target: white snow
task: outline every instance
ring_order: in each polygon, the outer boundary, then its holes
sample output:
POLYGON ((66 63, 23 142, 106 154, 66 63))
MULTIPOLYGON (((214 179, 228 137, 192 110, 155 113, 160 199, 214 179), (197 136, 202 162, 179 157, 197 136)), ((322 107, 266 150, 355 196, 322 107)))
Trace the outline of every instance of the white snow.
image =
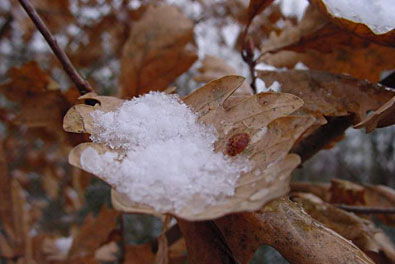
POLYGON ((248 75, 248 66, 242 59, 239 52, 234 47, 238 34, 241 30, 240 26, 235 23, 231 20, 224 22, 220 20, 216 20, 214 17, 200 22, 194 27, 195 38, 198 48, 198 55, 200 60, 202 60, 208 55, 212 55, 226 60, 227 64, 238 70, 240 75, 248 75))
POLYGON ((256 79, 256 83, 257 93, 266 92, 281 92, 281 85, 278 81, 274 81, 269 87, 266 87, 266 85, 264 81, 260 79, 256 79))
POLYGON ((299 61, 299 62, 296 63, 294 67, 294 69, 299 70, 309 70, 309 68, 303 63, 299 61))
POLYGON ((137 9, 141 6, 141 2, 138 0, 130 0, 128 4, 128 7, 132 9, 137 9))
POLYGON ((83 168, 103 178, 120 192, 126 194, 132 201, 149 205, 161 212, 174 210, 179 211, 186 205, 194 204, 196 213, 203 209, 207 205, 221 203, 224 197, 234 195, 236 182, 240 174, 248 170, 249 165, 247 159, 232 159, 221 153, 215 153, 213 143, 217 140, 214 128, 199 123, 196 114, 175 96, 157 92, 152 92, 145 95, 125 102, 116 111, 105 113, 99 110, 94 111, 92 115, 95 121, 95 128, 97 132, 91 136, 92 141, 103 143, 115 149, 121 149, 125 154, 120 155, 110 151, 100 156, 92 147, 84 150, 81 156, 81 164, 83 168))
POLYGON ((383 34, 394 29, 395 27, 395 9, 394 0, 373 0, 375 1, 367 0, 323 0, 328 10, 333 16, 342 18, 353 21, 353 22, 362 23, 369 27, 375 34, 383 34))
POLYGON ((265 62, 261 62, 256 65, 255 70, 272 71, 286 71, 287 69, 286 67, 278 68, 272 65, 264 63, 265 62))
POLYGON ((296 17, 299 21, 303 18, 305 11, 307 8, 309 4, 308 0, 276 0, 275 3, 279 4, 281 11, 285 16, 290 17, 296 17))
POLYGON ((270 87, 268 89, 275 92, 281 92, 281 85, 278 81, 274 81, 270 87))
POLYGON ((67 255, 72 245, 73 239, 72 237, 63 237, 55 239, 54 243, 56 247, 57 248, 59 253, 64 256, 68 256, 67 255))

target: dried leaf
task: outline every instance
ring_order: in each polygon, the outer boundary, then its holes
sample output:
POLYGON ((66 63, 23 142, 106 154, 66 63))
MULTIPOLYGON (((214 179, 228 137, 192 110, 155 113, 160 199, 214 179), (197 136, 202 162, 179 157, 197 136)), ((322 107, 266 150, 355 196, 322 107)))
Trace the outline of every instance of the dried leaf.
POLYGON ((117 261, 118 259, 117 255, 119 255, 119 254, 120 249, 116 242, 112 241, 108 243, 100 247, 100 248, 96 250, 94 254, 95 260, 99 261, 100 262, 106 262, 117 261))
MULTIPOLYGON (((330 192, 331 196, 330 201, 332 203, 336 203, 350 205, 363 205, 368 207, 387 208, 391 208, 395 207, 395 191, 387 186, 377 185, 359 184, 351 182, 344 180, 336 179, 332 179, 331 184, 330 192)), ((388 215, 381 214, 377 215, 380 220, 387 224, 392 225, 395 223, 395 216, 390 214, 388 215)))
POLYGON ((160 235, 157 239, 157 243, 154 247, 154 243, 150 242, 144 244, 138 245, 134 245, 126 246, 125 251, 125 263, 141 264, 150 263, 161 264, 165 264, 169 263, 169 247, 166 235, 166 231, 168 231, 170 224, 171 217, 167 216, 161 217, 163 220, 162 231, 160 235))
POLYGON ((285 67, 292 68, 297 62, 302 62, 311 69, 325 71, 335 73, 347 73, 359 79, 366 79, 372 82, 378 82, 381 77, 382 70, 390 70, 394 68, 394 61, 388 58, 395 54, 395 49, 379 45, 357 36, 352 32, 346 30, 323 15, 317 9, 310 5, 305 14, 301 22, 295 25, 287 23, 283 31, 277 36, 273 31, 261 50, 263 55, 260 60, 271 65, 278 67, 285 67))
MULTIPOLYGON (((255 145, 247 146, 243 152, 246 155, 251 155, 250 159, 256 167, 249 173, 242 175, 238 182, 235 195, 231 197, 223 204, 210 207, 206 209, 203 213, 195 214, 191 211, 192 205, 175 215, 177 215, 185 219, 194 220, 212 219, 231 212, 238 211, 252 211, 258 209, 266 202, 287 191, 288 187, 289 175, 299 162, 299 158, 295 155, 286 155, 293 143, 298 137, 313 121, 312 119, 300 117, 283 117, 275 120, 269 123, 265 135, 258 134, 258 129, 250 131, 252 140, 255 145)), ((227 141, 232 135, 237 134, 247 128, 239 127, 241 128, 234 127, 227 136, 220 138, 216 145, 217 150, 223 151, 227 141)), ((118 207, 118 203, 115 199, 113 194, 113 204, 115 208, 126 210, 129 212, 136 212, 134 205, 126 200, 122 200, 123 206, 118 207)), ((149 207, 139 207, 137 212, 148 211, 149 207)), ((254 117, 259 121, 263 118, 254 117)), ((239 124, 244 125, 241 121, 239 124)), ((266 114, 263 111, 262 115, 266 114)))
MULTIPOLYGON (((313 183, 309 182, 297 182, 291 184, 291 190, 294 192, 305 192, 312 193, 326 202, 339 204, 364 206, 378 208, 391 208, 395 207, 395 191, 387 186, 377 185, 361 184, 339 179, 332 179, 330 183, 323 183, 317 182, 313 183)), ((379 215, 377 216, 385 223, 391 225, 395 222, 395 218, 390 215, 379 215)))
POLYGON ((378 34, 372 31, 367 25, 346 19, 338 17, 333 16, 329 11, 324 1, 320 0, 311 0, 311 4, 318 8, 319 11, 327 17, 334 23, 351 32, 361 37, 366 38, 381 44, 392 46, 394 46, 395 40, 395 30, 392 30, 384 34, 378 34))
POLYGON ((150 242, 146 244, 138 245, 127 245, 125 249, 125 259, 124 263, 142 264, 151 263, 155 263, 155 255, 152 250, 152 246, 150 242))
POLYGON ((80 43, 77 49, 73 49, 71 45, 68 46, 67 54, 70 54, 71 59, 74 64, 81 67, 88 67, 97 64, 100 59, 107 61, 109 57, 115 56, 119 57, 123 46, 126 41, 128 35, 126 34, 127 30, 127 24, 119 18, 126 14, 110 13, 109 15, 105 16, 97 23, 88 27, 84 28, 84 37, 88 41, 80 43), (106 35, 106 40, 102 39, 104 34, 106 35))
POLYGON ((30 218, 29 213, 26 209, 27 203, 22 189, 20 185, 16 180, 9 177, 8 172, 5 155, 3 148, 3 143, 0 138, 0 199, 0 217, 2 228, 6 236, 0 235, 0 247, 2 256, 7 257, 7 256, 14 257, 23 256, 30 261, 32 257, 31 247, 30 226, 30 218))
POLYGON ((78 99, 85 100, 91 100, 99 102, 93 107, 89 105, 83 104, 78 104, 74 106, 68 111, 64 117, 63 124, 63 129, 68 132, 83 133, 91 133, 93 130, 93 121, 90 113, 96 109, 100 109, 101 111, 108 112, 116 109, 120 106, 123 101, 120 99, 114 97, 104 96, 99 96, 94 93, 88 93, 78 99))
POLYGON ((16 257, 16 254, 12 248, 12 247, 5 237, 0 233, 0 245, 1 257, 4 258, 12 259, 12 258, 16 257))
POLYGON ((315 153, 331 144, 344 134, 344 132, 351 124, 355 124, 364 119, 369 111, 377 109, 390 98, 394 95, 394 92, 387 90, 382 86, 363 81, 344 75, 337 75, 323 72, 313 71, 290 70, 286 71, 258 71, 258 77, 262 79, 267 86, 271 85, 274 81, 278 81, 281 85, 282 92, 291 93, 303 99, 304 105, 299 112, 314 116, 316 120, 315 124, 305 133, 296 146, 295 145, 292 151, 302 156, 302 160, 306 160, 315 154, 315 153))
MULTIPOLYGON (((67 240, 71 239, 70 238, 66 237, 51 237, 47 236, 42 238, 41 245, 42 248, 40 250, 43 256, 39 256, 45 259, 45 261, 51 262, 56 261, 65 261, 67 260, 67 256, 69 252, 70 247, 67 248, 66 245, 59 246, 59 241, 66 239, 67 240)), ((36 242, 38 242, 37 239, 36 242)))
POLYGON ((271 246, 280 252, 281 255, 291 263, 374 263, 364 253, 353 244, 336 233, 310 217, 301 207, 285 198, 281 198, 273 201, 268 204, 261 210, 255 213, 245 213, 228 215, 215 221, 222 234, 237 260, 241 263, 247 263, 252 257, 258 247, 263 243, 271 246))
POLYGON ((274 1, 272 0, 250 0, 247 12, 248 18, 248 24, 250 24, 253 18, 258 15, 268 6, 274 1))
MULTIPOLYGON (((34 5, 38 12, 45 22, 50 28, 52 32, 58 32, 62 30, 69 24, 74 22, 75 18, 73 17, 69 7, 70 4, 68 0, 60 0, 56 1, 46 0, 34 0, 34 5)), ((28 22, 31 23, 31 21, 28 22)))
MULTIPOLYGON (((11 199, 11 205, 13 210, 12 218, 13 224, 13 238, 14 248, 17 252, 22 253, 27 262, 32 261, 32 249, 30 231, 30 219, 29 212, 25 209, 27 204, 23 190, 20 185, 14 178, 11 182, 11 191, 12 195, 11 199)), ((6 201, 9 203, 10 201, 6 201)))
POLYGON ((53 200, 57 199, 59 192, 58 187, 59 181, 54 174, 48 167, 46 170, 45 168, 44 174, 42 178, 42 187, 47 195, 53 200))
POLYGON ((291 192, 300 192, 311 193, 318 197, 324 201, 329 202, 330 198, 329 187, 330 189, 330 183, 324 183, 320 182, 316 183, 308 182, 291 182, 290 186, 291 192))
POLYGON ((43 93, 49 90, 55 90, 54 84, 49 75, 44 72, 35 61, 31 62, 27 63, 20 67, 15 67, 10 69, 7 74, 9 81, 4 84, 0 85, 0 92, 4 95, 10 100, 23 103, 29 99, 33 95, 43 93))
POLYGON ((226 244, 221 235, 218 229, 213 221, 207 221, 191 222, 178 219, 177 221, 183 234, 188 252, 188 263, 196 264, 203 263, 237 263, 231 251, 226 244))
POLYGON ((330 202, 337 204, 362 205, 365 203, 364 194, 364 187, 356 183, 344 180, 338 179, 332 179, 330 189, 329 188, 330 194, 330 202))
POLYGON ((390 126, 395 124, 395 96, 394 96, 383 105, 374 112, 359 123, 354 126, 354 128, 365 128, 367 133, 371 133, 374 129, 379 128, 390 126))
POLYGON ((74 260, 88 256, 92 254, 105 242, 106 242, 110 234, 116 227, 116 218, 118 214, 117 211, 103 207, 98 216, 95 219, 90 213, 86 218, 84 223, 76 237, 74 239, 68 256, 70 260, 74 260))
POLYGON ((261 71, 257 74, 269 87, 275 80, 280 83, 282 92, 290 93, 296 95, 301 98, 304 102, 303 110, 312 114, 328 116, 345 116, 351 114, 355 115, 355 122, 359 122, 366 117, 367 112, 378 108, 394 95, 394 92, 387 90, 382 86, 356 79, 346 75, 338 75, 322 72, 314 71, 292 70, 286 71, 261 71))
POLYGON ((324 202, 319 198, 311 194, 303 193, 293 193, 292 195, 293 199, 302 204, 307 213, 315 219, 341 235, 345 238, 350 240, 377 263, 395 263, 395 248, 390 239, 379 229, 374 226, 373 222, 360 218, 355 214, 344 211, 324 202))
POLYGON ((56 132, 58 138, 62 138, 62 133, 61 129, 62 117, 64 113, 69 106, 69 103, 59 89, 57 84, 51 79, 49 75, 40 68, 36 62, 31 62, 21 66, 20 68, 15 67, 10 69, 7 74, 9 79, 6 83, 0 86, 0 90, 7 98, 20 104, 21 108, 13 120, 14 124, 19 125, 24 125, 30 128, 35 127, 42 127, 52 132, 56 132))
MULTIPOLYGON (((52 33, 63 33, 67 26, 75 21, 75 19, 71 13, 69 7, 69 0, 60 0, 56 1, 46 0, 35 0, 31 1, 37 12, 49 28, 52 33)), ((11 10, 16 23, 17 28, 23 34, 23 38, 26 43, 30 41, 36 31, 34 25, 31 20, 20 6, 14 3, 11 10)))
MULTIPOLYGON (((302 105, 301 100, 293 95, 270 93, 256 95, 248 97, 238 103, 226 104, 227 100, 231 95, 242 83, 244 78, 237 76, 227 76, 220 79, 212 81, 185 98, 184 102, 194 109, 199 114, 201 122, 214 125, 219 133, 219 139, 215 145, 216 150, 231 154, 226 146, 235 141, 235 135, 245 133, 246 143, 234 154, 244 155, 250 159, 254 168, 248 173, 243 174, 238 182, 235 195, 222 204, 209 207, 202 213, 193 212, 194 205, 187 206, 178 213, 168 212, 184 219, 193 220, 201 220, 215 218, 231 212, 240 211, 254 211, 270 200, 287 193, 288 188, 289 176, 292 171, 299 163, 299 157, 288 153, 297 138, 314 122, 313 118, 306 116, 287 116, 302 105)), ((89 113, 97 109, 107 112, 114 109, 121 101, 112 98, 89 95, 85 97, 99 101, 95 106, 78 105, 69 110, 65 117, 64 126, 66 130, 77 132, 93 132, 92 119, 89 113)), ((113 191, 112 196, 113 205, 116 209, 128 212, 158 214, 155 210, 148 206, 141 204, 135 204, 124 195, 113 191)), ((92 143, 85 143, 76 147, 70 152, 69 161, 72 165, 82 168, 80 162, 81 152, 88 147, 92 147, 99 153, 119 151, 111 149, 102 144, 92 143)))
POLYGON ((8 169, 5 154, 3 148, 3 142, 1 137, 0 140, 0 218, 2 226, 10 236, 14 233, 13 228, 14 223, 12 218, 13 212, 12 204, 8 202, 13 200, 12 199, 11 179, 8 174, 8 169))
POLYGON ((331 42, 339 40, 336 38, 331 39, 333 34, 327 32, 326 27, 330 24, 316 9, 309 5, 302 20, 295 25, 288 21, 286 21, 284 28, 278 35, 276 32, 272 31, 267 39, 261 49, 261 53, 264 54, 269 52, 273 53, 285 49, 289 50, 302 51, 309 49, 316 49, 320 51, 327 52, 331 51, 332 46, 331 42), (323 37, 326 41, 329 36, 331 40, 325 47, 316 42, 322 40, 323 37))
POLYGON ((371 82, 379 82, 382 71, 394 69, 394 62, 392 59, 395 55, 395 49, 371 43, 366 43, 366 45, 359 47, 338 46, 330 53, 321 53, 314 50, 309 50, 303 53, 298 53, 291 51, 282 51, 271 55, 267 54, 261 60, 276 67, 286 67, 293 68, 296 63, 301 62, 311 69, 316 70, 334 73, 347 73, 358 79, 365 79, 371 82))
POLYGON ((290 50, 298 52, 304 52, 307 50, 315 50, 324 53, 330 53, 340 46, 362 47, 368 45, 364 41, 351 33, 342 29, 338 26, 332 23, 317 10, 317 9, 310 5, 307 9, 303 18, 300 22, 295 25, 287 22, 282 32, 278 36, 272 31, 268 39, 264 44, 261 50, 263 54, 268 52, 273 53, 283 50, 290 50))
POLYGON ((170 225, 171 217, 167 215, 167 216, 164 217, 162 224, 162 231, 157 240, 158 242, 158 250, 156 255, 155 262, 157 264, 168 264, 169 262, 169 248, 168 241, 166 236, 166 232, 170 227, 170 225))
POLYGON ((187 259, 186 252, 186 246, 185 239, 183 238, 181 238, 179 239, 171 245, 169 247, 169 261, 170 263, 181 264, 186 263, 187 259))
POLYGON ((166 6, 152 7, 151 5, 140 20, 134 24, 128 40, 125 44, 121 61, 121 69, 120 84, 122 97, 132 97, 146 92, 152 90, 163 90, 181 74, 185 71, 194 63, 197 58, 195 47, 192 43, 193 39, 193 23, 174 7, 170 6, 166 6))
MULTIPOLYGON (((225 61, 220 58, 211 55, 207 55, 202 62, 202 66, 198 70, 200 74, 194 77, 194 80, 198 82, 203 82, 205 83, 224 76, 237 74, 236 69, 229 65, 225 61)), ((250 87, 247 82, 243 82, 240 88, 235 91, 235 94, 244 94, 251 95, 252 91, 250 87)))
POLYGON ((47 91, 47 92, 40 94, 35 95, 30 97, 23 105, 21 110, 15 118, 14 121, 17 124, 23 124, 29 127, 50 127, 57 128, 61 127, 62 116, 64 109, 69 106, 65 103, 64 99, 60 91, 47 91))

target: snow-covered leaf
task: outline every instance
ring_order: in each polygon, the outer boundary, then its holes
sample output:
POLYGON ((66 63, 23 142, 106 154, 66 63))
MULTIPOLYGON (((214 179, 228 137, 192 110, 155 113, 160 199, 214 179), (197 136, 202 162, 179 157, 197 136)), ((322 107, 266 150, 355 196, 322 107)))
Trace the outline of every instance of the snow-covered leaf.
POLYGON ((381 0, 371 1, 367 0, 355 2, 351 5, 345 1, 337 0, 312 0, 311 3, 317 7, 320 11, 331 19, 335 23, 349 31, 362 37, 370 39, 376 42, 391 46, 395 46, 395 25, 393 17, 394 11, 393 2, 390 0, 381 0))
POLYGON ((377 82, 380 80, 382 71, 393 69, 394 65, 392 58, 395 56, 395 50, 391 47, 383 46, 357 36, 352 32, 348 31, 321 14, 314 6, 310 6, 307 10, 302 20, 297 24, 286 23, 284 29, 279 33, 272 31, 269 37, 261 48, 262 56, 259 61, 278 67, 284 67, 293 68, 298 62, 302 62, 311 69, 336 73, 346 73, 360 79, 366 79, 372 82, 377 82))
POLYGON ((277 35, 273 30, 269 37, 262 47, 261 50, 262 53, 273 53, 282 50, 290 50, 298 52, 304 52, 310 49, 325 53, 333 52, 339 45, 352 46, 363 46, 364 44, 362 40, 356 37, 351 33, 334 24, 320 13, 317 9, 312 6, 309 6, 302 20, 295 25, 290 23, 286 23, 283 30, 277 35))
MULTIPOLYGON (((123 211, 155 214, 164 213, 169 213, 185 219, 194 220, 212 219, 235 211, 252 211, 259 208, 268 201, 286 193, 288 189, 289 175, 300 162, 298 155, 288 153, 294 143, 303 132, 314 122, 314 118, 307 116, 287 116, 302 106, 302 101, 297 97, 289 94, 273 93, 266 93, 234 99, 232 103, 227 103, 231 95, 243 82, 244 78, 237 76, 227 76, 220 79, 212 81, 185 98, 184 102, 197 113, 199 122, 213 126, 217 132, 217 140, 214 146, 215 150, 228 155, 233 159, 234 166, 243 160, 248 161, 249 170, 241 173, 240 177, 237 181, 233 195, 228 194, 211 204, 205 204, 199 194, 195 194, 194 199, 186 201, 178 201, 181 207, 177 209, 168 205, 161 207, 157 203, 158 210, 143 202, 133 202, 133 194, 122 193, 120 186, 106 176, 102 179, 112 182, 114 189, 112 193, 112 201, 115 208, 123 211)), ((96 138, 95 142, 81 144, 71 151, 69 158, 71 164, 94 173, 100 177, 104 176, 100 172, 118 164, 128 155, 133 155, 123 149, 128 138, 116 131, 112 132, 120 135, 108 134, 114 141, 109 147, 100 140, 100 131, 92 118, 94 110, 113 115, 113 110, 121 101, 114 99, 89 95, 88 98, 99 101, 95 106, 79 105, 75 106, 66 114, 64 126, 70 131, 91 133, 96 138), (111 157, 119 157, 112 164, 108 163, 112 158, 102 162, 94 160, 104 156, 111 157)), ((202 179, 194 184, 195 191, 201 188, 202 179)), ((176 194, 170 194, 173 200, 187 190, 183 190, 176 194)), ((128 140, 146 140, 138 135, 128 140)), ((172 129, 182 124, 172 123, 172 129)), ((200 162, 191 160, 191 165, 200 162)), ((181 162, 176 159, 168 162, 181 162)), ((146 164, 155 167, 159 164, 146 164)), ((158 120, 151 124, 157 126, 158 120)), ((157 128, 151 128, 151 133, 157 128)), ((194 171, 188 171, 193 175, 194 171)), ((161 197, 162 202, 167 203, 161 197)), ((152 188, 147 190, 156 191, 152 188)))

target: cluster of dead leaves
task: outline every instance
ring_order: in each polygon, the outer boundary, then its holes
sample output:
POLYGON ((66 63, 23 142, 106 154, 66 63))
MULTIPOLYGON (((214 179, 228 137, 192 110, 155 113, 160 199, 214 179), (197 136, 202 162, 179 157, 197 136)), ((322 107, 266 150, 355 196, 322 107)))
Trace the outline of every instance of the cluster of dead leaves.
MULTIPOLYGON (((394 190, 383 186, 363 185, 334 179, 331 184, 293 183, 288 199, 290 175, 296 167, 319 151, 336 143, 350 126, 372 130, 394 124, 394 92, 377 84, 382 70, 394 70, 393 30, 388 36, 374 36, 365 27, 331 17, 319 1, 313 1, 301 22, 285 17, 271 0, 251 0, 248 6, 242 1, 230 1, 217 9, 207 8, 207 14, 218 16, 229 15, 241 23, 250 25, 250 31, 246 32, 261 52, 260 61, 279 67, 291 68, 298 62, 302 62, 312 70, 261 71, 256 74, 268 87, 275 81, 279 81, 283 93, 251 94, 251 88, 225 60, 207 55, 197 73, 191 74, 196 81, 208 83, 182 100, 199 114, 199 121, 214 126, 220 134, 215 149, 231 156, 244 155, 253 162, 254 169, 240 177, 234 197, 229 197, 224 204, 208 207, 203 213, 195 214, 187 207, 178 213, 167 212, 178 220, 176 225, 144 204, 136 204, 114 189, 111 195, 114 209, 102 208, 95 218, 91 212, 80 225, 74 219, 65 231, 42 229, 40 225, 51 202, 59 202, 68 217, 78 215, 86 206, 85 195, 92 176, 78 169, 66 166, 66 155, 72 147, 69 162, 80 169, 80 152, 88 146, 94 147, 98 152, 113 151, 100 144, 82 143, 93 128, 90 113, 94 110, 112 111, 123 102, 122 98, 85 94, 79 104, 72 106, 79 95, 72 87, 66 92, 61 91, 58 84, 34 62, 10 69, 6 81, 0 85, 0 91, 10 102, 7 108, 0 108, 0 119, 7 127, 7 135, 0 139, 0 217, 1 221, 0 246, 1 257, 10 263, 96 263, 116 261, 127 263, 185 263, 187 257, 189 263, 248 263, 261 243, 270 245, 291 263, 395 263, 395 249, 389 238, 372 223, 371 215, 351 213, 337 207, 341 205, 394 208, 394 190), (126 245, 123 227, 123 213, 142 213, 158 215, 163 221, 162 233, 157 240, 140 245, 126 245), (40 175, 40 185, 46 199, 35 197, 32 193, 34 186, 32 173, 40 175), (85 133, 81 135, 63 132, 62 127, 67 131, 85 133), (282 20, 286 20, 285 27, 278 26, 282 20)), ((154 90, 164 91, 198 59, 193 31, 196 23, 175 7, 159 4, 155 1, 141 1, 141 7, 132 11, 125 9, 126 1, 95 21, 83 25, 70 10, 68 0, 57 1, 37 0, 32 2, 54 33, 67 35, 69 41, 66 50, 76 65, 95 70, 114 58, 120 63, 119 96, 128 98, 154 90), (68 24, 76 24, 80 31, 76 36, 67 31, 68 24), (111 40, 107 45, 103 39, 103 33, 111 40)), ((12 6, 11 16, 27 42, 32 39, 34 30, 30 22, 17 6, 12 6)), ((391 215, 377 214, 380 221, 392 226, 395 218, 391 215)), ((76 1, 79 8, 88 7, 97 8, 97 1, 76 1)), ((50 68, 59 67, 52 60, 50 68)))
MULTIPOLYGON (((297 62, 301 62, 311 69, 334 73, 349 74, 356 78, 373 82, 379 82, 382 71, 395 69, 392 58, 395 54, 394 30, 378 36, 368 29, 365 25, 334 17, 329 14, 322 0, 313 0, 302 19, 297 25, 288 22, 281 33, 273 32, 262 46, 259 60, 277 67, 293 67, 297 62)), ((353 123, 358 128, 366 127, 367 133, 378 127, 384 127, 394 124, 393 117, 394 98, 389 98, 385 104, 380 103, 380 108, 370 116, 360 120, 358 124, 353 123)))

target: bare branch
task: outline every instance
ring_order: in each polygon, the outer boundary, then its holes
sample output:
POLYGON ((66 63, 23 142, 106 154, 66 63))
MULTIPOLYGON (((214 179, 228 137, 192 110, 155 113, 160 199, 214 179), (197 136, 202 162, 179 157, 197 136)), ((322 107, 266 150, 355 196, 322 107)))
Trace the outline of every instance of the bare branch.
POLYGON ((255 70, 256 62, 254 59, 254 44, 252 40, 252 39, 247 37, 248 29, 250 25, 250 23, 248 23, 245 28, 241 39, 242 43, 241 56, 243 60, 249 67, 249 69, 251 77, 251 86, 253 94, 257 93, 256 84, 256 75, 255 70))
POLYGON ((65 71, 76 86, 81 94, 82 95, 92 91, 92 88, 88 81, 81 77, 81 76, 75 68, 68 57, 62 49, 58 45, 56 40, 38 14, 32 6, 28 0, 18 0, 35 25, 36 27, 41 33, 49 45, 50 47, 61 63, 65 71))
POLYGON ((340 209, 351 212, 363 214, 395 214, 395 207, 387 208, 368 207, 362 206, 354 206, 339 204, 335 205, 333 205, 340 209))

